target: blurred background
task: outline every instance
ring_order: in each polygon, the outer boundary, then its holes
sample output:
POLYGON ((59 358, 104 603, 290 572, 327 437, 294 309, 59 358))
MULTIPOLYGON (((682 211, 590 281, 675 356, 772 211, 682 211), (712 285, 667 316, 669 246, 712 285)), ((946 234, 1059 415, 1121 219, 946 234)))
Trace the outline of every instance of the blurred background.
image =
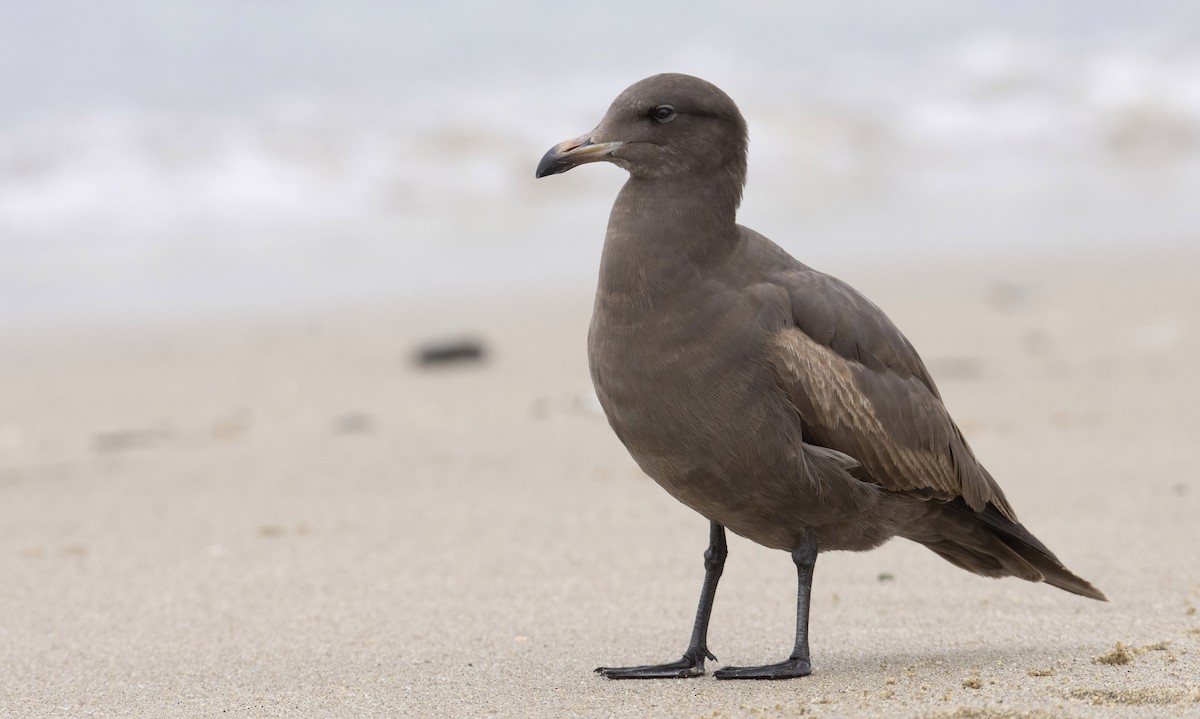
POLYGON ((751 127, 750 186, 741 218, 813 265, 854 258, 884 263, 903 257, 1006 254, 1045 249, 1069 253, 1116 246, 1170 246, 1195 241, 1200 209, 1200 6, 1193 3, 1012 0, 1004 3, 894 2, 603 3, 572 7, 543 0, 513 4, 198 0, 7 3, 0 36, 0 327, 131 319, 413 298, 431 293, 588 283, 594 278, 608 208, 624 174, 607 166, 535 183, 532 169, 548 146, 592 128, 620 89, 662 70, 698 74, 726 89, 740 105, 751 127))

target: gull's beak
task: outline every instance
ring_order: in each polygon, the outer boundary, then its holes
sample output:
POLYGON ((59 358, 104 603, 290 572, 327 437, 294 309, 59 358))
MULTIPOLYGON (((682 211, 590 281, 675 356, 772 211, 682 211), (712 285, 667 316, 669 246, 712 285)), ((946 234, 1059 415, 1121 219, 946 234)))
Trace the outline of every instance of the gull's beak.
POLYGON ((609 142, 593 143, 589 134, 565 141, 553 147, 543 157, 536 168, 535 177, 539 178, 564 172, 578 165, 605 159, 625 143, 619 142, 609 142))

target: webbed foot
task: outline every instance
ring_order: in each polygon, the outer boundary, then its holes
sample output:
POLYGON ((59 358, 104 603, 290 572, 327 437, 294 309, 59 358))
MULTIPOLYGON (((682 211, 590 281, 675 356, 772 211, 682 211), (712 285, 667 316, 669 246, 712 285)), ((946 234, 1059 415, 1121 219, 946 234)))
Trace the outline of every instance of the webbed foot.
POLYGON ((811 667, 808 659, 796 658, 790 658, 783 662, 770 665, 754 667, 725 667, 715 672, 714 677, 718 679, 737 679, 770 680, 787 679, 808 676, 811 672, 811 667))
POLYGON ((608 667, 598 667, 594 671, 611 679, 649 679, 672 678, 689 678, 701 676, 705 674, 704 662, 706 658, 718 661, 707 649, 698 651, 688 650, 681 659, 664 664, 614 668, 608 667))

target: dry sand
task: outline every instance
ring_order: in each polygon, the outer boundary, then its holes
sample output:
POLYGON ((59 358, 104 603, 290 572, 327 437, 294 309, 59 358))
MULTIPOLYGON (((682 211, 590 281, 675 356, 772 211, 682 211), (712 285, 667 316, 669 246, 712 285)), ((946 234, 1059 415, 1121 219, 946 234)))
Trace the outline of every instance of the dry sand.
MULTIPOLYGON (((0 351, 0 716, 274 717, 463 716, 544 717, 1055 717, 1200 716, 1200 261, 1191 256, 967 264, 892 274, 885 268, 826 267, 857 284, 887 310, 921 350, 962 427, 1029 527, 1072 568, 1108 593, 1111 603, 1094 603, 1042 585, 975 578, 903 539, 867 554, 826 553, 818 560, 812 621, 813 676, 777 684, 689 680, 615 683, 591 674, 594 666, 674 659, 684 648, 701 579, 707 524, 642 476, 608 429, 590 392, 584 346, 590 289, 436 303, 436 309, 406 308, 40 335, 8 333, 0 351), (490 352, 483 364, 422 371, 409 360, 420 342, 465 333, 482 337, 490 352)), ((734 538, 717 601, 710 642, 722 665, 778 661, 792 645, 793 570, 788 556, 734 538)))

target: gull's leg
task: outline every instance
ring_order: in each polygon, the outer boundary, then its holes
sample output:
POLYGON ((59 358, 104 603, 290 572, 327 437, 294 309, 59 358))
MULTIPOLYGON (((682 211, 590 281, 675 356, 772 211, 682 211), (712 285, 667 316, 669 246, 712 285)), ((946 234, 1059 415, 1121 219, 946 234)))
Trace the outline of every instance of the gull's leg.
POLYGON ((792 553, 792 557, 797 569, 798 581, 796 620, 796 638, 793 651, 788 659, 777 664, 757 667, 726 667, 714 672, 716 679, 784 679, 806 676, 811 673, 808 637, 808 625, 813 573, 817 552, 817 545, 814 535, 807 531, 799 546, 792 553))
POLYGON ((714 521, 711 525, 709 546, 704 555, 705 576, 690 642, 681 659, 664 664, 614 668, 600 667, 594 671, 612 679, 688 678, 704 675, 704 663, 706 658, 717 661, 707 648, 707 633, 717 586, 728 553, 724 527, 714 521))

